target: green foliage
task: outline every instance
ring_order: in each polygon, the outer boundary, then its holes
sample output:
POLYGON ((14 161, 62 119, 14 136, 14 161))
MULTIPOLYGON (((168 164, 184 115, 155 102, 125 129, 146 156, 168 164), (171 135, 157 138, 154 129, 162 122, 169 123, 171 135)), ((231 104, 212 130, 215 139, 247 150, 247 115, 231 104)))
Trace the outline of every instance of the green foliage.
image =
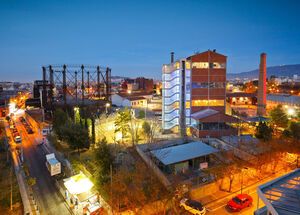
POLYGON ((266 124, 265 122, 260 122, 258 126, 256 127, 256 131, 255 136, 259 139, 261 139, 266 142, 267 141, 271 140, 272 138, 273 129, 266 124))
POLYGON ((273 108, 270 112, 270 116, 273 123, 278 126, 283 128, 287 128, 288 126, 288 117, 284 110, 283 111, 282 105, 278 105, 277 107, 273 108))
POLYGON ((80 115, 80 111, 78 107, 75 107, 74 110, 74 120, 77 125, 80 121, 80 117, 81 119, 80 115))
POLYGON ((70 148, 75 149, 79 150, 84 148, 87 147, 89 142, 88 133, 86 129, 81 127, 79 124, 70 123, 62 129, 64 134, 63 135, 64 140, 66 140, 70 147, 70 148))
POLYGON ((36 179, 32 177, 29 177, 27 180, 28 185, 30 186, 34 186, 36 183, 36 179))
POLYGON ((142 125, 143 132, 146 134, 149 134, 151 131, 151 127, 149 123, 150 122, 144 121, 142 125))
POLYGON ((65 112, 61 109, 56 109, 54 113, 53 122, 53 128, 59 139, 63 139, 63 131, 62 127, 64 127, 68 122, 69 121, 67 113, 65 112))
POLYGON ((95 159, 96 169, 96 183, 99 185, 105 184, 109 180, 110 176, 110 166, 112 165, 113 161, 113 156, 109 146, 105 138, 103 138, 98 145, 99 147, 95 149, 94 155, 95 159))
POLYGON ((294 139, 299 140, 300 140, 300 122, 291 122, 289 128, 289 129, 291 133, 291 135, 294 139))
POLYGON ((142 126, 143 132, 147 139, 148 144, 149 143, 152 143, 154 140, 154 138, 158 132, 160 127, 159 122, 158 122, 154 120, 147 120, 149 121, 144 121, 142 126))
POLYGON ((144 119, 146 115, 144 110, 140 110, 138 116, 139 119, 144 119))
POLYGON ((131 119, 131 115, 130 110, 126 109, 124 110, 122 110, 118 111, 117 116, 115 120, 115 133, 120 132, 121 132, 122 136, 122 143, 125 137, 126 138, 128 134, 130 128, 129 127, 129 123, 131 119))

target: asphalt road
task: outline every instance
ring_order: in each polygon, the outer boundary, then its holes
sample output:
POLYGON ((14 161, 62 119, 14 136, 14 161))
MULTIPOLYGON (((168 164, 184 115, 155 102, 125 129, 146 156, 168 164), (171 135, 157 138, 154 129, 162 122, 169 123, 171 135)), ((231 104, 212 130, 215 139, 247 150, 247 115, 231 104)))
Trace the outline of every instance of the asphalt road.
MULTIPOLYGON (((239 212, 233 212, 229 210, 226 206, 226 205, 229 200, 230 199, 223 199, 225 200, 221 202, 218 207, 214 208, 214 210, 207 213, 207 215, 224 215, 228 214, 239 215, 250 215, 254 214, 254 212, 257 208, 257 195, 256 191, 252 191, 252 194, 250 191, 250 195, 253 199, 253 201, 252 206, 243 209, 239 212)), ((264 206, 263 205, 262 201, 260 200, 259 208, 260 207, 264 206)))
POLYGON ((17 120, 16 124, 18 131, 21 131, 24 156, 24 160, 28 166, 30 173, 32 177, 36 178, 36 183, 33 187, 34 194, 38 203, 40 212, 41 214, 54 215, 60 215, 71 214, 63 198, 58 191, 55 186, 54 179, 50 175, 46 167, 45 162, 46 160, 45 155, 48 150, 43 146, 38 146, 37 144, 42 141, 42 136, 36 133, 32 134, 27 134, 25 128, 19 120, 17 120))

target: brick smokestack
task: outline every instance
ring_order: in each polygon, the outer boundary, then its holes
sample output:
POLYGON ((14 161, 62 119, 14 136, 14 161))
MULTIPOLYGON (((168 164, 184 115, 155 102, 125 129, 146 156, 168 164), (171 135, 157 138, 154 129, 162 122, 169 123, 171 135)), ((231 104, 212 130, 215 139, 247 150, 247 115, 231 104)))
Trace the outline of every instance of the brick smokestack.
POLYGON ((266 115, 266 78, 267 74, 266 65, 266 53, 262 53, 260 56, 260 65, 259 72, 258 91, 258 101, 257 114, 258 116, 262 116, 266 115))
POLYGON ((171 63, 174 63, 174 52, 171 52, 171 63))

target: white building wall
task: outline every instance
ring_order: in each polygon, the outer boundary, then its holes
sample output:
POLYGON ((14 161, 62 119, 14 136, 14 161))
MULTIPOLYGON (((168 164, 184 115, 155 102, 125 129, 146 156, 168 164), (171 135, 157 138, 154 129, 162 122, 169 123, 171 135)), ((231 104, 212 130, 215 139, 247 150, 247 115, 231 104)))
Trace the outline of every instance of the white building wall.
POLYGON ((117 94, 115 94, 111 96, 112 102, 112 104, 120 107, 131 107, 131 103, 128 99, 124 98, 117 94))

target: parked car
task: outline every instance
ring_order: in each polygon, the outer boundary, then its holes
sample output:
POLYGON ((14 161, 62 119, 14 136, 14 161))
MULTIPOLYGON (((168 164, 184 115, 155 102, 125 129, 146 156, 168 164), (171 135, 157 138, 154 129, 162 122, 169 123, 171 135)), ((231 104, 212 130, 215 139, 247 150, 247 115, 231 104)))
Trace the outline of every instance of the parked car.
POLYGON ((233 211, 239 211, 247 207, 250 207, 252 204, 253 200, 251 196, 247 194, 239 194, 230 200, 227 204, 228 208, 233 211))
POLYGON ((15 135, 14 140, 16 143, 21 143, 22 140, 20 136, 16 136, 15 135))
POLYGON ((27 131, 28 134, 33 134, 34 133, 32 129, 30 128, 28 128, 27 131))
POLYGON ((199 202, 185 198, 180 201, 180 206, 179 204, 180 208, 181 208, 187 211, 192 214, 197 215, 204 215, 206 212, 206 208, 199 202))

